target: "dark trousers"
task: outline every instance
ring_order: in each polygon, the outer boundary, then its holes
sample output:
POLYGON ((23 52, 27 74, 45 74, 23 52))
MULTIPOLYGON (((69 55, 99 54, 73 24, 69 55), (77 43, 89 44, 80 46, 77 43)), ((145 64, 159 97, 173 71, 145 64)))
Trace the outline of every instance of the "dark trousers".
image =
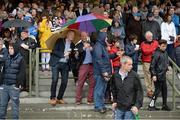
POLYGON ((137 72, 138 70, 138 63, 133 63, 133 69, 132 67, 133 71, 137 72))
POLYGON ((168 44, 167 47, 166 51, 167 51, 169 57, 172 59, 174 58, 173 54, 174 50, 173 51, 174 47, 173 44, 168 44))
POLYGON ((67 63, 62 63, 60 62, 54 66, 52 66, 52 77, 51 90, 51 94, 50 99, 55 99, 56 97, 56 91, 59 75, 59 71, 61 74, 61 83, 58 94, 57 98, 58 100, 62 99, 67 86, 68 80, 69 71, 69 67, 67 63))
POLYGON ((154 82, 155 89, 153 97, 154 100, 156 100, 160 92, 162 93, 163 106, 164 105, 168 104, 167 103, 167 85, 166 80, 160 81, 156 80, 158 81, 154 82))

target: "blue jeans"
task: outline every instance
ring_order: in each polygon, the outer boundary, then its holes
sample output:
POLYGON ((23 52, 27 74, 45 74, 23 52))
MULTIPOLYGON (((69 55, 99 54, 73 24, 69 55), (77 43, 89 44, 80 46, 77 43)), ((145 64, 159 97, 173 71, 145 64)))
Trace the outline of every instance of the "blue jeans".
POLYGON ((9 100, 13 101, 12 102, 12 119, 19 119, 19 106, 20 100, 19 102, 20 89, 15 87, 15 85, 9 85, 11 86, 5 85, 1 85, 0 88, 0 119, 4 119, 6 118, 7 108, 9 100))
POLYGON ((57 98, 58 100, 62 99, 67 86, 68 80, 69 71, 69 67, 67 63, 62 63, 60 62, 54 66, 52 66, 52 75, 51 90, 51 94, 50 99, 55 99, 56 97, 56 91, 59 75, 59 71, 61 74, 61 83, 58 94, 57 98))
POLYGON ((96 84, 95 82, 94 97, 94 101, 95 109, 97 110, 105 108, 104 100, 106 88, 107 87, 107 83, 101 75, 94 75, 94 77, 96 84))
POLYGON ((114 112, 114 120, 134 120, 135 118, 134 113, 133 115, 132 111, 128 111, 116 109, 114 112))

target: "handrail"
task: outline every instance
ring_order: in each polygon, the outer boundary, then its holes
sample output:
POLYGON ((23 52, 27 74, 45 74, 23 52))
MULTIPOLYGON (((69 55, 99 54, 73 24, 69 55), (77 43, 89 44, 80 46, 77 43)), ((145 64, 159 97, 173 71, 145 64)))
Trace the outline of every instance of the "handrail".
POLYGON ((169 57, 168 58, 172 66, 172 70, 173 68, 172 73, 172 83, 171 81, 167 79, 169 83, 173 90, 172 91, 172 96, 173 110, 177 109, 176 108, 176 102, 175 97, 176 99, 176 93, 179 97, 180 96, 180 92, 176 86, 175 85, 176 79, 175 78, 176 74, 175 76, 176 70, 179 72, 180 72, 180 69, 173 60, 169 57))
POLYGON ((178 71, 179 72, 180 72, 180 68, 169 56, 169 61, 171 62, 174 67, 175 65, 175 67, 178 71))
POLYGON ((29 79, 29 95, 31 98, 32 94, 32 49, 28 49, 29 51, 29 67, 28 65, 29 69, 29 77, 28 75, 29 79))

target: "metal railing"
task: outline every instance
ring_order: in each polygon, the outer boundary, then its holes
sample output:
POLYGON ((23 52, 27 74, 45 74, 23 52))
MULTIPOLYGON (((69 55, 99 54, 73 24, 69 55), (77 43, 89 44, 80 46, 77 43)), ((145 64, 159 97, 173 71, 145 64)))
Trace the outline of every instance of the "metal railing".
MULTIPOLYGON (((169 60, 172 65, 172 80, 167 79, 167 80, 169 84, 172 88, 172 98, 173 110, 177 109, 176 108, 176 97, 177 95, 180 96, 180 92, 176 86, 176 72, 180 72, 180 69, 176 64, 170 57, 169 60)), ((36 61, 34 74, 35 86, 35 96, 38 97, 39 97, 39 77, 40 79, 39 74, 39 69, 40 65, 44 64, 46 63, 40 63, 39 60, 40 50, 44 50, 41 48, 36 48, 35 57, 35 63, 36 61)), ((32 73, 32 62, 30 62, 29 65, 29 70, 30 68, 29 73, 30 73, 29 76, 30 94, 29 93, 30 97, 32 93, 32 76, 30 76, 32 73)), ((29 61, 31 59, 32 61, 32 52, 30 49, 29 55, 30 53, 30 57, 29 61)))
POLYGON ((176 108, 176 97, 177 95, 180 96, 180 92, 176 86, 176 81, 175 76, 176 78, 176 73, 179 72, 180 74, 180 69, 173 60, 169 57, 169 60, 172 66, 172 81, 168 79, 167 80, 172 88, 173 89, 172 92, 172 98, 173 110, 177 109, 176 108))
MULTIPOLYGON (((39 60, 40 56, 40 50, 47 50, 49 49, 36 48, 36 53, 35 54, 36 58, 35 56, 36 61, 35 68, 35 77, 34 75, 35 79, 35 96, 38 97, 39 97, 39 85, 40 87, 39 83, 40 79, 42 79, 39 74, 40 68, 39 70, 40 66, 40 65, 47 64, 49 63, 42 63, 39 61, 40 59, 39 60)), ((68 79, 74 79, 74 77, 68 77, 68 79)), ((45 77, 47 78, 42 78, 45 79, 52 79, 49 77, 45 77)), ((61 77, 62 76, 58 77, 61 78, 61 77)))

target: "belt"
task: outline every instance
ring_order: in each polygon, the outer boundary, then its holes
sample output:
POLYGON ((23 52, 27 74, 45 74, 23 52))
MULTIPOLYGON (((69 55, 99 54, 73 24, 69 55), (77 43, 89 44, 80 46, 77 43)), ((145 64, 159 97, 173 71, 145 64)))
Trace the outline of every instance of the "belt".
POLYGON ((93 63, 88 63, 86 64, 82 64, 85 65, 93 65, 93 63))

